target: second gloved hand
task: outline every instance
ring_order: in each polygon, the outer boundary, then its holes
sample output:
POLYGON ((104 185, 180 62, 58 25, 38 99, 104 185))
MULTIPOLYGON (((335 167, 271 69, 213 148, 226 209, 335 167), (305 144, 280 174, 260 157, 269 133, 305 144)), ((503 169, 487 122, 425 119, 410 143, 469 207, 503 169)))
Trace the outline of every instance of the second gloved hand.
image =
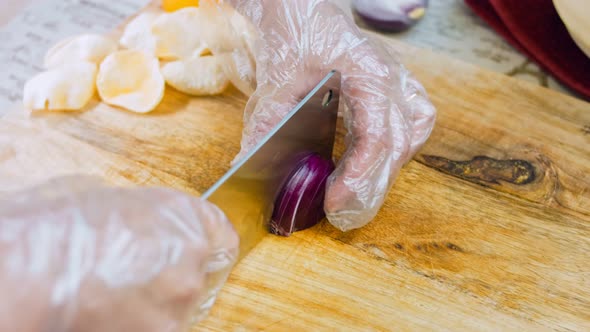
POLYGON ((346 153, 328 182, 325 206, 328 219, 335 226, 344 231, 364 226, 375 217, 401 168, 428 139, 435 121, 436 110, 430 102, 422 85, 383 47, 363 34, 349 17, 335 5, 326 0, 229 0, 230 4, 253 22, 260 36, 255 47, 257 89, 247 104, 241 151, 236 161, 249 151, 331 70, 336 69, 343 74, 343 95, 347 108, 343 115, 348 132, 346 153))
POLYGON ((239 240, 232 226, 221 211, 210 203, 170 189, 158 188, 118 188, 107 186, 90 177, 58 179, 24 192, 3 196, 0 202, 0 291, 4 299, 0 302, 0 331, 112 331, 175 332, 186 331, 192 319, 200 319, 207 313, 236 260, 239 240))

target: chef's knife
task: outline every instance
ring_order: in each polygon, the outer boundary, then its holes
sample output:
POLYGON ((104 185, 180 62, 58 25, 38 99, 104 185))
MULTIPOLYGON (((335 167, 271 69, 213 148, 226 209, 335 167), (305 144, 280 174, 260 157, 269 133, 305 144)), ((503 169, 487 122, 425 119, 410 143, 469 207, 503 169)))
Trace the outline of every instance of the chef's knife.
POLYGON ((287 116, 260 141, 253 150, 238 162, 211 187, 202 197, 215 204, 225 213, 234 226, 240 238, 240 260, 269 232, 268 225, 271 218, 276 198, 281 188, 291 173, 298 157, 309 152, 315 153, 331 161, 333 149, 339 105, 341 77, 340 72, 332 71, 315 86, 287 116))

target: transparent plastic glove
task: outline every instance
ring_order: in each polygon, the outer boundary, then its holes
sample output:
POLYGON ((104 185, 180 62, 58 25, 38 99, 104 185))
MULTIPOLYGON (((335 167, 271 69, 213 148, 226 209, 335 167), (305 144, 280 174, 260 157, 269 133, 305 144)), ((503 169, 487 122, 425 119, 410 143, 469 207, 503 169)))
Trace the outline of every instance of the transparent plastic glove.
POLYGON ((40 331, 127 332, 131 331, 154 332, 186 331, 192 318, 199 319, 206 314, 221 286, 225 281, 237 257, 238 239, 231 225, 220 210, 205 201, 168 189, 126 189, 109 187, 92 178, 63 178, 17 194, 3 195, 0 201, 0 316, 0 331, 40 331))
MULTIPOLYGON (((328 183, 325 206, 328 219, 335 226, 344 231, 364 226, 376 215, 401 168, 427 140, 434 125, 436 112, 424 89, 380 42, 369 39, 340 8, 326 0, 231 0, 227 2, 243 15, 251 20, 259 36, 254 52, 257 88, 247 105, 241 151, 236 160, 244 155, 276 124, 295 106, 297 102, 331 70, 339 70, 343 75, 343 94, 346 107, 343 116, 348 133, 347 138, 347 150, 328 183)), ((248 73, 242 73, 241 77, 248 77, 248 73)))

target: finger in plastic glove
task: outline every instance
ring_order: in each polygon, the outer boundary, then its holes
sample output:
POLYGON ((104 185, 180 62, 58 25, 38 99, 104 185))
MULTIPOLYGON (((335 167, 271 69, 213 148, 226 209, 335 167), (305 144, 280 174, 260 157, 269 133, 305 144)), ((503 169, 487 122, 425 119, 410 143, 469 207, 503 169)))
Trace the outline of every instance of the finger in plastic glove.
POLYGON ((405 80, 403 89, 404 97, 408 104, 412 109, 411 113, 413 114, 413 130, 411 142, 411 146, 409 155, 411 156, 415 155, 422 146, 426 143, 432 132, 436 119, 436 109, 430 101, 424 88, 413 76, 408 73, 405 80))
POLYGON ((256 89, 256 80, 255 76, 256 72, 255 65, 248 54, 242 50, 237 49, 232 52, 219 55, 229 58, 228 59, 223 67, 224 74, 237 89, 247 96, 251 96, 256 89))
POLYGON ((357 64, 357 69, 349 70, 344 79, 343 91, 350 112, 345 115, 345 122, 349 133, 347 139, 347 151, 338 167, 328 181, 325 206, 327 217, 333 225, 344 231, 364 226, 373 219, 378 212, 401 169, 426 142, 434 126, 436 111, 428 99, 422 86, 403 65, 396 61, 395 53, 389 49, 380 49, 373 40, 369 40, 355 48, 354 54, 343 58, 344 63, 357 64), (390 65, 384 60, 390 58, 390 65))
POLYGON ((5 301, 0 302, 0 330, 7 331, 184 331, 192 317, 201 317, 212 306, 212 300, 227 277, 237 257, 238 239, 232 226, 218 209, 207 202, 170 189, 156 188, 114 188, 83 178, 67 177, 12 195, 10 199, 0 203, 0 286, 5 301), (28 309, 23 317, 23 306, 28 309))
POLYGON ((364 226, 375 217, 402 166, 406 162, 410 148, 410 130, 407 122, 398 105, 392 104, 381 96, 388 83, 375 78, 353 77, 346 81, 344 92, 349 104, 350 113, 345 115, 345 122, 348 130, 347 149, 335 171, 328 179, 325 203, 327 217, 333 225, 344 231, 364 226))

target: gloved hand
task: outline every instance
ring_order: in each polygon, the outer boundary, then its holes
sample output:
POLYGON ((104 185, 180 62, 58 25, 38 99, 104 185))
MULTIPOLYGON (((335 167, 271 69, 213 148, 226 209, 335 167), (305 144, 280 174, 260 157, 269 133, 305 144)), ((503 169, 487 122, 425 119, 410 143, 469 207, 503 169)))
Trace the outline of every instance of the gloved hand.
MULTIPOLYGON (((344 231, 364 226, 376 215, 401 168, 427 140, 434 125, 436 111, 428 99, 425 90, 393 56, 389 51, 363 34, 343 11, 327 0, 228 0, 237 11, 251 20, 260 37, 252 49, 256 62, 256 90, 247 104, 241 151, 236 161, 247 153, 272 128, 332 69, 339 70, 343 75, 343 95, 347 107, 343 115, 348 132, 346 153, 328 182, 325 206, 328 219, 335 226, 344 231)), ((252 77, 251 73, 241 72, 240 77, 252 77)), ((252 66, 238 66, 242 71, 249 70, 252 66)))
POLYGON ((211 306, 217 292, 225 281, 236 259, 239 240, 232 227, 220 210, 205 201, 169 189, 129 189, 109 187, 90 178, 61 178, 21 193, 4 196, 0 200, 0 315, 0 331, 97 331, 126 332, 130 331, 157 332, 186 331, 190 318, 202 318, 211 306))

